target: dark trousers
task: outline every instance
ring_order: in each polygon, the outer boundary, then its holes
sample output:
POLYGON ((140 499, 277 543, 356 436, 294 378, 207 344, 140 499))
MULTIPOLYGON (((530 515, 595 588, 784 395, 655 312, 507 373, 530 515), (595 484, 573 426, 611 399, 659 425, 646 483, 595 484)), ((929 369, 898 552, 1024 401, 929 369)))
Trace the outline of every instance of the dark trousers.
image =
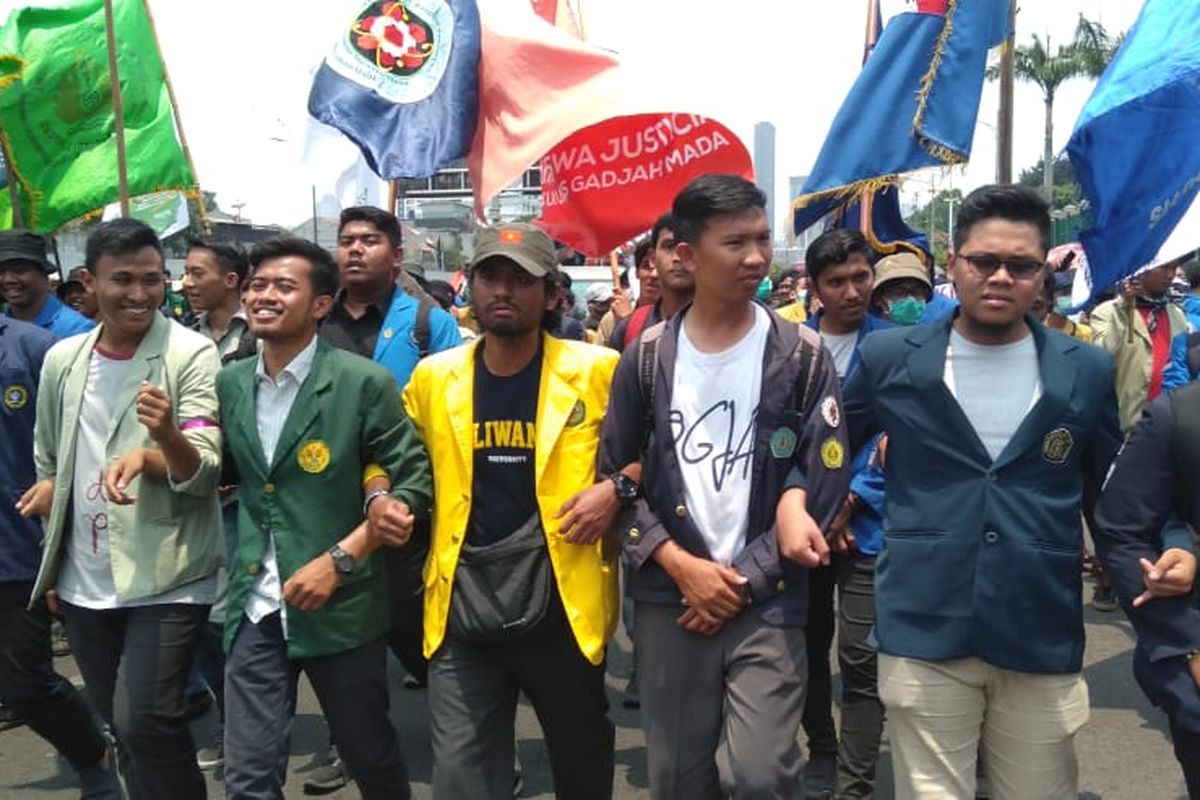
POLYGON ((529 699, 541 724, 550 758, 555 795, 563 800, 605 800, 612 797, 615 729, 607 714, 603 664, 594 666, 582 655, 564 617, 530 641, 498 646, 474 646, 449 636, 431 660, 429 692, 434 760, 433 793, 438 800, 507 800, 513 796, 514 724, 519 691, 529 699))
POLYGON ((734 618, 712 637, 686 631, 677 623, 681 607, 639 601, 635 605, 635 630, 651 799, 656 800, 719 800, 726 797, 788 799, 803 797, 803 762, 797 742, 806 675, 804 629, 800 627, 777 627, 764 622, 753 607, 734 618))
POLYGON ((51 618, 43 602, 39 601, 31 611, 26 608, 33 587, 31 582, 2 582, 0 586, 0 700, 23 719, 32 730, 47 741, 79 771, 98 764, 106 750, 106 744, 82 695, 63 677, 54 671, 51 644, 51 618))
POLYGON ((424 589, 422 573, 428 550, 428 538, 414 535, 414 539, 404 548, 385 548, 384 553, 388 576, 388 586, 392 625, 387 645, 411 677, 423 684, 428 680, 428 663, 423 654, 423 593, 424 589))
POLYGON ((841 732, 838 750, 837 798, 848 800, 873 797, 876 767, 884 721, 884 709, 878 695, 876 651, 867 641, 875 621, 875 595, 874 591, 875 557, 858 554, 834 557, 838 594, 838 655, 842 678, 841 732))
POLYGON ((204 800, 206 785, 196 763, 194 743, 186 721, 184 695, 197 638, 208 614, 209 606, 182 604, 153 605, 109 610, 92 610, 63 603, 66 631, 93 707, 114 731, 123 754, 122 765, 132 797, 141 799, 204 800))
POLYGON ((220 720, 224 721, 224 680, 225 662, 223 646, 223 625, 210 622, 206 622, 202 628, 197 644, 197 648, 193 672, 212 693, 220 720))
POLYGON ((809 602, 806 640, 808 671, 808 684, 802 720, 810 755, 834 755, 838 748, 837 730, 832 715, 832 682, 830 657, 835 625, 834 604, 837 576, 836 568, 832 564, 809 570, 809 602))
POLYGON ((1135 678, 1148 698, 1168 715, 1175 752, 1184 774, 1190 797, 1194 800, 1200 800, 1200 691, 1183 657, 1164 659, 1152 662, 1147 657, 1143 648, 1139 646, 1135 648, 1133 663, 1135 678))
POLYGON ((408 798, 410 794, 407 770, 399 749, 398 736, 388 717, 389 701, 386 677, 386 648, 381 641, 331 655, 293 660, 288 656, 279 613, 273 613, 255 624, 243 617, 226 663, 225 785, 227 799, 282 800, 299 672, 307 674, 344 761, 365 800, 408 798))

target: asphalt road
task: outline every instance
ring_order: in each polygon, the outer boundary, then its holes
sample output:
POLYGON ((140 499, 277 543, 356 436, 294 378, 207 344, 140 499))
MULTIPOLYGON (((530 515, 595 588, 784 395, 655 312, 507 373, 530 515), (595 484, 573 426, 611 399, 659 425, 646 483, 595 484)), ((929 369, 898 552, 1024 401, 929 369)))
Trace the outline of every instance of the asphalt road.
MULTIPOLYGON (((1132 679, 1130 662, 1132 642, 1130 626, 1121 613, 1102 614, 1086 610, 1088 642, 1085 657, 1085 674, 1090 688, 1092 716, 1077 738, 1081 777, 1081 798, 1113 800, 1174 800, 1185 796, 1181 774, 1173 758, 1162 715, 1146 702, 1132 679)), ((0 798, 50 800, 77 798, 72 769, 43 741, 23 727, 0 732, 0 798)), ((628 640, 619 634, 611 652, 609 685, 616 731, 616 798, 639 798, 647 796, 644 746, 637 712, 620 708, 619 699, 629 662, 628 640)), ((400 688, 400 668, 393 662, 393 719, 400 732, 416 798, 430 798, 431 759, 425 692, 400 688)), ((315 755, 324 748, 327 735, 312 691, 303 682, 294 728, 287 798, 303 798, 302 783, 315 755)), ((532 710, 524 705, 519 712, 517 732, 519 757, 525 772, 524 797, 552 797, 552 786, 545 748, 532 710)), ((215 728, 215 715, 211 713, 194 724, 197 739, 203 744, 215 728)), ((878 798, 890 798, 890 766, 885 745, 878 798)), ((57 660, 60 672, 77 680, 77 673, 69 656, 57 660)), ((341 800, 359 797, 351 787, 325 797, 341 800)), ((210 797, 221 798, 223 790, 210 776, 210 797)))

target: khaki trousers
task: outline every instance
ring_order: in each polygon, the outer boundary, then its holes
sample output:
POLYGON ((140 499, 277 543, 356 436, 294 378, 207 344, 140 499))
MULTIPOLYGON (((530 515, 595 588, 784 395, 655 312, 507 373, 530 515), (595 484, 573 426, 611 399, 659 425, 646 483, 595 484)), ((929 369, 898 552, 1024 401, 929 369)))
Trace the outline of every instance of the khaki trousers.
POLYGON ((878 654, 878 692, 885 707, 897 800, 945 798, 974 799, 977 753, 983 754, 994 800, 1075 800, 1078 794, 1078 769, 1073 736, 1089 717, 1088 687, 1080 674, 1042 675, 1000 669, 974 658, 942 662, 933 662, 878 654))

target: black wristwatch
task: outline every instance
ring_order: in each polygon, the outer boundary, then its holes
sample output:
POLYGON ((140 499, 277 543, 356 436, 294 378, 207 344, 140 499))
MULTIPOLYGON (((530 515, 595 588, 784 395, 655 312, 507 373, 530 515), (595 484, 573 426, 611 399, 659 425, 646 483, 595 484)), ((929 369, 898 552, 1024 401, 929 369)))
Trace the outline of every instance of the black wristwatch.
POLYGON ((641 484, 623 473, 619 472, 610 477, 615 487, 617 499, 623 507, 627 507, 633 504, 642 494, 641 484))
POLYGON ((339 546, 335 545, 327 550, 333 561, 334 567, 337 574, 343 576, 349 575, 353 570, 355 562, 353 557, 339 546))

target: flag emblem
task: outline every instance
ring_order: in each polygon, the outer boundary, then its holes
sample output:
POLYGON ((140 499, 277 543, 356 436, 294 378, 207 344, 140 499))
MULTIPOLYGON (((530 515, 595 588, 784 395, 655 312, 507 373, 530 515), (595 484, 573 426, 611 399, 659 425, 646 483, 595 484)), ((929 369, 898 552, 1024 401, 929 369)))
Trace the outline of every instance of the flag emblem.
POLYGON ((522 239, 522 233, 518 230, 502 230, 500 233, 500 241, 511 244, 519 244, 522 239))
POLYGON ((455 23, 454 12, 445 0, 408 0, 404 2, 376 0, 363 6, 344 37, 335 48, 327 63, 341 75, 395 103, 414 103, 429 97, 438 88, 449 64, 455 23))

